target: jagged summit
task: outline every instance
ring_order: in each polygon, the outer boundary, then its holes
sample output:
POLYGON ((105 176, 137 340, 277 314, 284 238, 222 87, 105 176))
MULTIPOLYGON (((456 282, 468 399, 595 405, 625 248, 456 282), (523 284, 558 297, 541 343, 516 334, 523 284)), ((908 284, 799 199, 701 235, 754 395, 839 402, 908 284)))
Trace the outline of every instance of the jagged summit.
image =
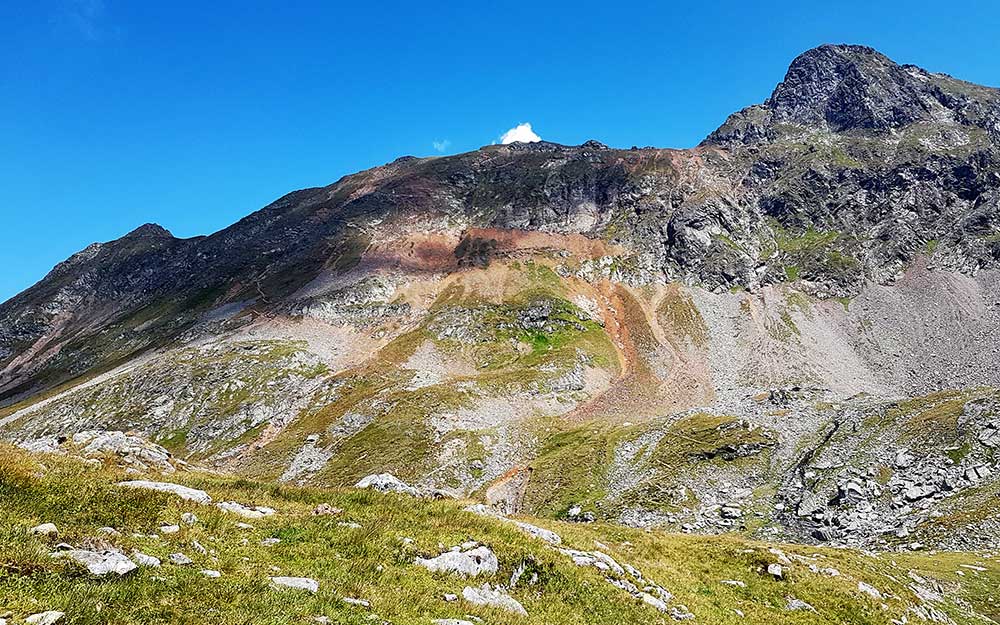
POLYGON ((882 133, 896 131, 917 124, 975 127, 1000 136, 1000 91, 956 80, 947 75, 931 73, 914 65, 901 65, 874 49, 866 46, 825 44, 807 51, 793 59, 783 80, 764 103, 750 107, 732 115, 722 126, 706 139, 706 144, 734 144, 773 141, 799 128, 840 133, 853 131, 882 133))
POLYGON ((175 238, 170 231, 156 223, 147 223, 138 227, 124 236, 123 239, 144 239, 148 238, 157 239, 173 239, 175 238))

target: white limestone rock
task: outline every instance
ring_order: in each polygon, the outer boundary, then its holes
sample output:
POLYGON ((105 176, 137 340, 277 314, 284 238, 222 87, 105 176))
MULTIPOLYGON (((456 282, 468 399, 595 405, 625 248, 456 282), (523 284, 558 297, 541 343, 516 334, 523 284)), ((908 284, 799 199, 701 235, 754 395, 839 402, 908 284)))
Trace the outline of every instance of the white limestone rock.
POLYGON ((319 588, 318 582, 315 579, 302 577, 275 576, 270 578, 271 583, 278 588, 289 589, 302 590, 314 593, 318 592, 319 588))
POLYGON ((496 555, 488 548, 484 546, 457 552, 450 551, 433 558, 426 559, 418 557, 414 563, 433 572, 439 572, 460 575, 464 577, 475 577, 481 575, 493 575, 498 571, 499 565, 496 555))
POLYGON ((494 607, 522 615, 527 617, 527 612, 523 606, 515 599, 501 590, 497 589, 492 589, 489 584, 485 584, 481 587, 477 588, 467 586, 463 590, 463 598, 468 602, 474 605, 494 607))
POLYGON ((119 575, 125 575, 139 568, 134 562, 122 553, 112 550, 101 552, 79 549, 56 552, 53 557, 68 558, 85 567, 91 575, 102 576, 112 573, 119 575))
POLYGON ((392 492, 414 496, 418 496, 418 491, 393 475, 388 473, 368 475, 356 483, 356 488, 366 489, 370 488, 383 492, 392 492))
POLYGON ((178 484, 166 482, 158 482, 143 480, 134 480, 117 483, 119 487, 149 490, 169 493, 177 496, 184 500, 193 501, 200 504, 211 504, 212 500, 210 496, 204 491, 183 486, 178 484))

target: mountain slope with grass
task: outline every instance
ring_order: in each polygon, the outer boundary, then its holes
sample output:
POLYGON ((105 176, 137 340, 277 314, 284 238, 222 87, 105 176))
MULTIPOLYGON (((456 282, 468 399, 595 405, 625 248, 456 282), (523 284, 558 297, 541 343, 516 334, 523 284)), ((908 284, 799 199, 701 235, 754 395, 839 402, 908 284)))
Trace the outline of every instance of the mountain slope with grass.
MULTIPOLYGON (((601 540, 596 532, 728 535, 718 539, 661 538, 695 550, 749 540, 870 549, 919 559, 935 548, 962 553, 996 548, 1000 525, 1000 91, 895 62, 866 46, 824 45, 798 56, 768 100, 735 113, 699 146, 684 150, 515 142, 451 156, 399 159, 320 187, 293 192, 213 235, 183 240, 150 223, 115 241, 93 244, 54 268, 43 280, 0 306, 0 439, 33 452, 98 461, 113 453, 129 470, 221 480, 244 479, 282 493, 338 493, 368 476, 389 473, 423 493, 480 502, 498 514, 521 514, 558 523, 562 533, 601 540)), ((456 505, 431 503, 423 513, 451 517, 456 505)), ((697 596, 682 601, 697 613, 697 596)))
POLYGON ((425 500, 367 490, 333 490, 282 486, 198 472, 178 471, 172 480, 208 492, 213 499, 274 508, 274 514, 253 520, 170 494, 123 488, 115 484, 136 478, 109 462, 88 463, 58 455, 34 455, 6 446, 0 448, 0 533, 5 547, 0 554, 0 609, 16 620, 48 611, 64 612, 61 623, 213 622, 218 623, 433 623, 435 619, 483 620, 492 623, 667 623, 684 614, 706 623, 770 622, 775 623, 842 622, 878 624, 925 618, 939 622, 976 623, 1000 616, 995 591, 1000 575, 994 555, 986 553, 885 554, 765 544, 738 537, 699 537, 652 533, 605 524, 584 525, 520 518, 559 534, 559 546, 533 537, 508 520, 466 512, 462 502, 425 500), (498 570, 471 578, 428 570, 415 563, 471 541, 496 554, 498 570), (68 548, 143 555, 160 561, 123 574, 94 575, 69 559, 50 556, 68 548), (469 603, 462 591, 488 583, 522 605, 527 615, 469 603), (666 612, 610 582, 635 575, 662 588, 666 612), (317 583, 318 591, 283 588, 271 580, 283 577, 308 578, 317 583), (600 554, 615 566, 600 568, 588 563, 581 554, 600 554), (58 535, 33 535, 30 530, 43 522, 55 524, 58 535), (174 564, 170 555, 188 555, 190 563, 174 564))

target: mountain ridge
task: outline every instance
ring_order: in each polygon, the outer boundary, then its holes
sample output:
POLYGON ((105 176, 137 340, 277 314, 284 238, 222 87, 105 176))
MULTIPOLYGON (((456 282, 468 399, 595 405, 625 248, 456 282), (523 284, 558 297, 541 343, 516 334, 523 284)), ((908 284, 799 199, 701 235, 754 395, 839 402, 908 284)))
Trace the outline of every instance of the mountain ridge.
POLYGON ((330 185, 294 191, 212 235, 180 240, 155 223, 79 252, 29 289, 0 305, 0 437, 26 446, 59 449, 61 439, 83 430, 134 431, 193 463, 264 480, 337 487, 374 473, 392 472, 426 489, 445 488, 507 508, 567 519, 577 507, 602 520, 714 533, 737 530, 759 537, 905 549, 912 533, 936 545, 981 546, 994 531, 992 497, 998 482, 1000 300, 1000 93, 899 64, 865 46, 822 46, 798 56, 767 101, 735 113, 700 146, 685 150, 536 143, 486 146, 460 155, 404 158, 343 177, 330 185), (959 545, 944 521, 971 531, 959 545))

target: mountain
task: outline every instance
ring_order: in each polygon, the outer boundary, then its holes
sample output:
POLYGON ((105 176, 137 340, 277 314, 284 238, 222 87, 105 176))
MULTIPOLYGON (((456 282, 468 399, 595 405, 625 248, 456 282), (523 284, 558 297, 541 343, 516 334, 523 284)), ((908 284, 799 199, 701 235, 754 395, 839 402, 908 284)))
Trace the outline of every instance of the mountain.
POLYGON ((1000 372, 1000 91, 894 62, 869 47, 827 44, 798 56, 766 102, 739 111, 694 149, 613 149, 593 140, 576 147, 546 143, 494 145, 456 156, 400 159, 321 187, 296 191, 211 236, 181 239, 150 223, 116 241, 92 245, 53 269, 42 281, 0 306, 0 437, 34 449, 60 451, 80 431, 122 431, 142 435, 187 462, 266 481, 329 487, 349 486, 367 474, 389 472, 418 486, 485 500, 500 511, 710 533, 740 530, 753 537, 886 548, 926 545, 968 549, 994 545, 1000 533, 1000 372))

